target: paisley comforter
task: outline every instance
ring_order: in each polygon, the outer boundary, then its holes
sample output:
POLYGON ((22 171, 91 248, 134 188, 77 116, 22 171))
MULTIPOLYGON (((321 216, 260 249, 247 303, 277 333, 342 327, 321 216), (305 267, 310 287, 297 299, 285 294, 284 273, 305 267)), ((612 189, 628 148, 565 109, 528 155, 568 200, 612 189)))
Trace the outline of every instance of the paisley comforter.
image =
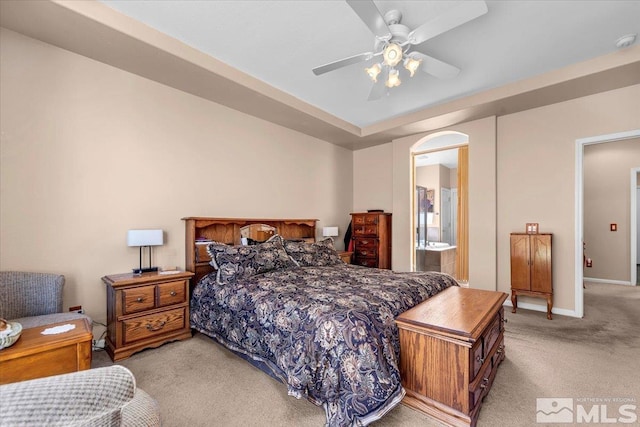
POLYGON ((304 397, 325 408, 328 426, 366 425, 379 418, 399 402, 404 395, 399 372, 399 337, 394 320, 396 316, 448 287, 458 285, 451 276, 432 272, 402 273, 343 264, 325 267, 301 267, 281 269, 238 280, 231 284, 219 285, 214 273, 204 277, 194 290, 191 302, 191 327, 217 340, 226 346, 265 364, 288 386, 289 394, 299 398, 304 397))

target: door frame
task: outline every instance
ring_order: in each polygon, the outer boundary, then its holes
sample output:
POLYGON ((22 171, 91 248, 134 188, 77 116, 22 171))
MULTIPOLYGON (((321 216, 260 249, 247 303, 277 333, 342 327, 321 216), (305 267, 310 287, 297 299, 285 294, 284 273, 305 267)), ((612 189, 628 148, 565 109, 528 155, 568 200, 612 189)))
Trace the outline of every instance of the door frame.
POLYGON ((631 168, 630 177, 630 186, 631 190, 630 205, 630 251, 631 272, 630 279, 630 284, 633 286, 637 286, 637 266, 638 262, 637 243, 637 239, 638 231, 637 227, 639 214, 637 206, 638 202, 638 189, 640 189, 638 185, 638 174, 640 174, 640 167, 631 168))
MULTIPOLYGON (((411 230, 411 237, 410 242, 411 246, 410 271, 416 271, 416 239, 415 234, 416 226, 415 221, 416 203, 415 198, 416 176, 416 157, 422 154, 459 148, 469 146, 469 135, 460 131, 441 131, 429 135, 415 142, 410 148, 410 183, 411 187, 410 206, 411 218, 410 222, 411 230), (466 142, 451 142, 437 138, 450 134, 466 136, 466 142), (420 150, 416 149, 429 140, 431 144, 428 148, 420 150)), ((468 264, 468 256, 466 261, 468 264)))
MULTIPOLYGON (((576 191, 575 204, 575 301, 574 312, 576 317, 584 317, 583 264, 584 219, 584 172, 583 168, 584 156, 584 147, 587 145, 611 142, 640 137, 640 129, 634 129, 634 130, 582 138, 576 140, 575 154, 575 189, 576 191)), ((635 254, 635 248, 631 247, 632 254, 635 254)), ((635 226, 632 222, 631 226, 635 228, 635 226)), ((634 264, 631 269, 635 268, 634 264)), ((632 239, 634 243, 636 239, 632 239)))

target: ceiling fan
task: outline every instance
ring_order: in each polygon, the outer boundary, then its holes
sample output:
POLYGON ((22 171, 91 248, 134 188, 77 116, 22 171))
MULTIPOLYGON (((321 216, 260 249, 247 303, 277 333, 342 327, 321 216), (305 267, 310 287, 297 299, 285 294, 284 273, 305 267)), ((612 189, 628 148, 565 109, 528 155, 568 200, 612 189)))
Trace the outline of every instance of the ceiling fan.
POLYGON ((460 71, 458 68, 416 50, 415 46, 487 13, 487 4, 483 1, 465 1, 426 22, 413 30, 401 24, 402 14, 397 10, 391 10, 382 15, 372 0, 346 0, 347 3, 375 36, 374 51, 362 53, 325 64, 312 70, 316 76, 353 64, 377 58, 381 60, 365 70, 374 83, 374 85, 367 100, 379 99, 389 88, 400 85, 399 70, 397 66, 402 65, 412 77, 418 69, 439 78, 451 78, 457 76, 460 71))

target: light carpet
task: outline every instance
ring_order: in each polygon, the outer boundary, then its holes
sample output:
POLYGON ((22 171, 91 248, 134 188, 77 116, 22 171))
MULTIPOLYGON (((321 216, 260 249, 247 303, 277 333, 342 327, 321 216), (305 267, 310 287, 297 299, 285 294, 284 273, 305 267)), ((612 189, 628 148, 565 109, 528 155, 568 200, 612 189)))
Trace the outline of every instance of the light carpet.
MULTIPOLYGON (((544 313, 519 309, 514 315, 509 307, 505 307, 507 322, 505 335, 506 359, 500 366, 494 384, 481 409, 478 426, 536 426, 536 398, 624 398, 640 400, 639 374, 640 368, 640 287, 587 283, 585 291, 585 318, 579 319, 555 315, 553 320, 547 320, 544 313)), ((163 425, 167 427, 196 426, 324 426, 324 410, 308 402, 288 396, 284 386, 205 336, 197 333, 193 338, 140 352, 118 363, 129 368, 134 373, 138 386, 159 400, 163 425)), ((439 422, 400 404, 372 426, 379 427, 441 426, 439 422)), ((94 352, 93 368, 112 364, 105 352, 94 352)))

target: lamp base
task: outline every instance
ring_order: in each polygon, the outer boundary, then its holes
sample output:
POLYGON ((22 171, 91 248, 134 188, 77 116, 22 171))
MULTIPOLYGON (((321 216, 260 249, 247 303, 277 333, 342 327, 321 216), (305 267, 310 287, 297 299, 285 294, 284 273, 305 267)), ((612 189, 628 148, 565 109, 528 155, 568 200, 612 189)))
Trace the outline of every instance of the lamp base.
POLYGON ((153 272, 157 272, 158 271, 158 267, 150 267, 148 268, 137 268, 133 269, 133 274, 138 275, 139 275, 143 273, 153 272))

